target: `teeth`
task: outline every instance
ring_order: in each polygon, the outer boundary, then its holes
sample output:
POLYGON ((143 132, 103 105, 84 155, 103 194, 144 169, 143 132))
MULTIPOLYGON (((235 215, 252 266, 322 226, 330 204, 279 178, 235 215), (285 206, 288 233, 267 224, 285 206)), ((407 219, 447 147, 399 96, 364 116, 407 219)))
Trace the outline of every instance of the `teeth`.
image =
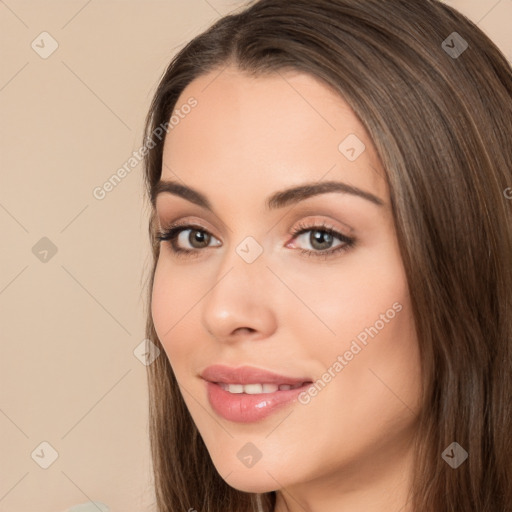
POLYGON ((245 392, 244 391, 244 386, 240 384, 224 384, 220 383, 221 387, 231 393, 236 393, 236 394, 245 392))
POLYGON ((304 383, 300 383, 292 386, 287 384, 278 385, 266 383, 262 384, 249 384, 245 385, 239 384, 235 384, 217 383, 221 388, 231 393, 235 394, 239 394, 243 393, 248 394, 258 394, 273 393, 278 391, 284 391, 301 387, 304 383))
POLYGON ((249 384, 243 386, 243 391, 247 394, 261 394, 263 391, 263 385, 261 384, 249 384))

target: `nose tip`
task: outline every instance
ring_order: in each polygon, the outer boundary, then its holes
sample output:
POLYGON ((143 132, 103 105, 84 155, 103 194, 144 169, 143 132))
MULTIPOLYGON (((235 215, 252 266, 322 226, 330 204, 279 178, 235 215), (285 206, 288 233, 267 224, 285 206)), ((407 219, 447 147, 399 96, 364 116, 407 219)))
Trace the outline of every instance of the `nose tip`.
POLYGON ((232 341, 240 340, 245 338, 255 340, 261 336, 268 336, 277 328, 275 314, 270 305, 263 301, 256 304, 250 300, 248 304, 242 299, 223 294, 213 294, 205 303, 202 315, 202 322, 206 330, 210 335, 219 340, 232 341))
MULTIPOLYGON (((230 267, 215 284, 201 302, 201 314, 203 326, 210 335, 217 340, 232 341, 239 341, 245 338, 249 338, 254 341, 258 338, 268 336, 277 328, 276 321, 274 290, 264 280, 266 269, 261 267, 259 261, 249 264, 243 262, 233 265, 232 257, 238 258, 238 255, 230 254, 224 264, 230 267)), ((223 267, 219 272, 224 271, 223 267)))

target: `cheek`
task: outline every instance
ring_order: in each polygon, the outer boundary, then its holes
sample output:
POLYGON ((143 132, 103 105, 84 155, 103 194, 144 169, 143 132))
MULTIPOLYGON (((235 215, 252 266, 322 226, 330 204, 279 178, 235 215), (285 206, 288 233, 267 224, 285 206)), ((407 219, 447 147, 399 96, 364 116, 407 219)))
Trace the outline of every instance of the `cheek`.
POLYGON ((160 258, 156 266, 152 292, 151 313, 156 333, 166 352, 171 362, 175 359, 174 355, 179 355, 184 348, 191 336, 186 334, 192 314, 191 307, 199 299, 200 295, 194 292, 189 280, 182 274, 171 269, 165 259, 160 258))
POLYGON ((361 337, 364 341, 366 329, 377 323, 378 330, 389 331, 388 325, 395 322, 402 314, 397 312, 408 300, 408 289, 407 282, 399 254, 385 243, 381 246, 361 249, 340 263, 329 267, 310 264, 308 269, 291 274, 295 269, 280 268, 280 273, 285 277, 285 281, 293 284, 293 291, 303 304, 288 295, 288 304, 285 308, 290 316, 287 320, 287 325, 301 325, 302 330, 316 331, 316 335, 311 339, 321 339, 340 350, 345 347, 349 348, 351 340, 362 332, 361 337), (384 324, 381 315, 385 315, 384 324))
POLYGON ((324 393, 324 398, 343 404, 362 417, 370 411, 388 409, 391 415, 399 409, 416 406, 419 393, 420 375, 420 359, 406 276, 398 252, 391 249, 372 254, 360 252, 357 257, 338 269, 334 267, 328 279, 323 275, 306 274, 301 277, 296 290, 307 298, 307 303, 316 314, 317 318, 304 309, 290 309, 289 325, 296 325, 296 337, 307 343, 309 358, 319 360, 326 370, 337 375, 329 393, 324 393), (314 282, 322 283, 322 287, 311 287, 314 282), (343 360, 340 364, 339 355, 343 360))
POLYGON ((340 354, 343 359, 343 368, 337 375, 332 385, 323 398, 323 406, 335 411, 333 418, 345 427, 354 440, 364 441, 381 437, 393 437, 393 433, 409 428, 419 410, 421 397, 421 367, 419 349, 409 300, 406 292, 402 295, 395 293, 391 298, 386 296, 382 303, 377 302, 370 307, 374 317, 368 317, 368 322, 364 324, 354 324, 347 320, 352 336, 345 337, 336 348, 329 351, 329 361, 325 361, 326 367, 330 367, 340 354), (389 299, 397 299, 392 314, 385 314, 389 299), (381 311, 385 315, 382 321, 378 316, 381 311), (347 411, 350 411, 350 419, 346 418, 347 411))
POLYGON ((169 320, 167 312, 173 311, 174 297, 170 291, 172 288, 165 277, 168 273, 163 272, 161 258, 157 261, 153 283, 151 303, 151 313, 156 332, 161 342, 164 343, 165 336, 164 335, 165 330, 170 328, 172 324, 169 320))

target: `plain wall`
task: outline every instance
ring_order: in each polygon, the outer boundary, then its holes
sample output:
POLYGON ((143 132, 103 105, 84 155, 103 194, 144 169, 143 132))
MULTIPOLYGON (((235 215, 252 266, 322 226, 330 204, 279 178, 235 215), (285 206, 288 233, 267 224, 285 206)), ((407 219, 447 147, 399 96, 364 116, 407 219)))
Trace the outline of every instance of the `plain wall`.
MULTIPOLYGON (((243 4, 239 1, 203 0, 129 1, 96 0, 26 1, 7 0, 0 3, 0 229, 2 236, 0 255, 0 512, 59 512, 90 499, 107 503, 112 512, 150 512, 153 494, 148 447, 146 368, 134 353, 144 338, 145 281, 148 276, 149 252, 147 233, 148 212, 143 206, 142 164, 131 166, 128 161, 141 146, 144 117, 159 78, 175 51, 221 16, 243 4), (100 200, 94 194, 123 164, 131 171, 100 200), (39 36, 45 30, 58 44, 57 50, 46 58, 40 56, 51 49, 50 36, 39 36), (40 465, 51 461, 52 450, 41 442, 49 443, 59 456, 46 470, 40 465)), ((447 3, 460 10, 481 27, 512 60, 512 0, 454 0, 447 3)))

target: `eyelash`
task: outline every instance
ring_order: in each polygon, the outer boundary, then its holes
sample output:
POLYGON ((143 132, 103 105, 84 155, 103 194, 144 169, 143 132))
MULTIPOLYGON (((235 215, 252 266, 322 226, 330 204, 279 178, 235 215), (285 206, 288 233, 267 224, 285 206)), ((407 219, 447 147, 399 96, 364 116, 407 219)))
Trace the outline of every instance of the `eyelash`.
MULTIPOLYGON (((340 254, 354 247, 356 242, 355 239, 342 234, 333 228, 324 223, 320 225, 313 225, 299 224, 290 234, 294 239, 302 234, 311 231, 317 231, 329 234, 345 243, 331 249, 320 251, 316 251, 305 249, 299 249, 302 254, 307 256, 320 257, 326 259, 331 257, 336 254, 340 254)), ((203 249, 185 249, 181 248, 176 245, 176 239, 182 231, 190 230, 194 230, 212 235, 206 230, 199 225, 189 224, 175 224, 162 231, 156 232, 156 238, 161 242, 169 241, 172 252, 177 256, 182 257, 197 257, 203 249)))

